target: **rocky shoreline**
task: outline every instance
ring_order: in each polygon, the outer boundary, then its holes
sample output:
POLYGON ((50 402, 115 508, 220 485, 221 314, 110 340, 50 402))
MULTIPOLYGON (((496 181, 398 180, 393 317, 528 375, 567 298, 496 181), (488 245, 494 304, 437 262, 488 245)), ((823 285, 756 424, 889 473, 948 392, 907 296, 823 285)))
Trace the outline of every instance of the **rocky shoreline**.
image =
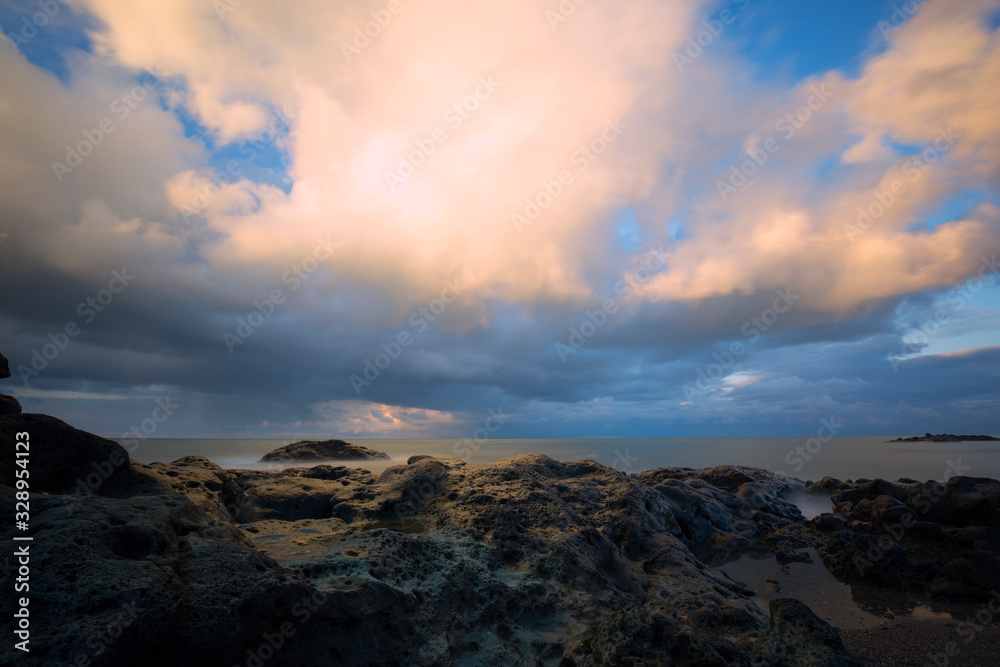
MULTIPOLYGON (((775 598, 766 612, 751 600, 755 592, 717 567, 748 550, 767 551, 792 568, 815 552, 830 571, 859 595, 934 600, 938 605, 986 610, 975 633, 960 622, 952 633, 961 645, 963 628, 981 643, 1000 617, 1000 481, 963 477, 937 482, 867 480, 802 482, 759 469, 725 465, 707 469, 665 468, 629 475, 592 461, 560 462, 536 453, 478 465, 420 455, 377 475, 361 469, 334 465, 252 471, 223 469, 203 457, 189 456, 170 463, 138 464, 117 444, 37 413, 0 416, 0 529, 7 545, 15 534, 14 435, 31 434, 31 653, 15 653, 9 641, 0 651, 4 663, 107 665, 487 665, 861 665, 831 626, 797 599, 775 598), (835 511, 807 520, 788 498, 797 493, 830 495, 835 511)), ((14 613, 12 596, 4 595, 4 617, 14 613)))

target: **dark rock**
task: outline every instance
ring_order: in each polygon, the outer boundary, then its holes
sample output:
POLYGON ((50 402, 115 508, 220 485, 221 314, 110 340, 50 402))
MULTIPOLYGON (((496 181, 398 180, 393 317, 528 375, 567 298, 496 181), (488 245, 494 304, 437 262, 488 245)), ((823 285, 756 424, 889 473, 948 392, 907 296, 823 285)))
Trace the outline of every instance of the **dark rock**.
POLYGON ((719 653, 690 627, 673 621, 663 613, 651 612, 640 606, 630 606, 610 616, 597 627, 593 635, 584 645, 584 667, 606 667, 629 666, 635 667, 658 664, 675 664, 696 667, 724 667, 729 664, 719 653))
POLYGON ((781 667, 864 667, 864 663, 855 658, 845 647, 837 631, 817 616, 804 604, 798 600, 790 598, 780 598, 769 601, 770 627, 753 644, 753 654, 765 664, 781 667))
POLYGON ((808 552, 802 551, 779 550, 775 555, 777 563, 781 565, 786 565, 794 562, 810 564, 813 562, 812 558, 808 552))
POLYGON ((918 442, 922 441, 931 442, 953 442, 976 441, 1000 441, 1000 438, 987 435, 959 435, 942 433, 938 434, 925 433, 925 436, 900 437, 893 440, 889 440, 886 442, 918 442))
POLYGON ((845 529, 847 525, 844 519, 834 514, 827 513, 823 513, 814 517, 810 521, 810 525, 815 529, 822 532, 831 532, 845 529))
POLYGON ((11 374, 9 368, 9 363, 6 357, 2 354, 0 354, 0 379, 11 377, 11 374))
MULTIPOLYGON (((35 541, 31 549, 31 625, 30 653, 17 652, 8 641, 0 649, 0 663, 29 665, 84 664, 102 667, 121 665, 160 666, 206 664, 244 664, 248 650, 256 650, 266 633, 274 633, 283 621, 291 620, 294 605, 310 600, 316 591, 302 578, 249 547, 249 542, 232 526, 213 522, 181 496, 172 495, 142 496, 142 501, 86 496, 31 496, 31 531, 35 541)), ((6 516, 14 516, 14 491, 0 486, 0 510, 6 516)), ((299 626, 296 636, 287 639, 283 657, 289 659, 299 650, 291 645, 308 634, 299 626)), ((3 595, 0 608, 7 619, 14 613, 15 595, 3 595)), ((0 532, 3 540, 10 544, 14 529, 8 523, 0 532)))
POLYGON ((0 417, 14 415, 22 414, 22 408, 20 402, 15 397, 4 394, 0 394, 0 417))
POLYGON ((386 460, 390 458, 388 454, 341 440, 334 439, 321 441, 309 440, 296 442, 276 449, 266 454, 261 458, 259 462, 308 461, 327 461, 386 460))
POLYGON ((29 433, 31 491, 55 494, 79 493, 86 494, 94 493, 128 495, 133 487, 142 484, 143 480, 132 468, 127 451, 116 442, 77 429, 53 417, 40 414, 25 413, 0 417, 0 483, 13 487, 16 440, 16 434, 22 432, 29 433))
MULTIPOLYGON (((772 602, 771 629, 754 641, 769 625, 749 590, 710 566, 731 554, 757 549, 788 563, 809 558, 805 547, 815 547, 835 577, 874 590, 892 589, 971 598, 991 589, 1000 542, 994 527, 998 491, 991 480, 953 478, 948 484, 822 480, 840 516, 824 514, 808 522, 782 494, 803 492, 804 484, 761 470, 731 465, 702 470, 666 468, 630 476, 590 460, 566 464, 535 453, 481 465, 420 455, 378 474, 336 464, 271 470, 226 470, 197 455, 147 466, 130 461, 123 447, 40 414, 0 417, 0 540, 12 537, 14 433, 31 433, 32 531, 45 547, 32 571, 33 653, 24 664, 94 664, 243 664, 288 621, 294 630, 264 663, 271 665, 372 664, 442 665, 461 664, 628 665, 653 664, 752 665, 751 652, 778 665, 854 665, 833 631, 796 600, 772 602), (90 640, 105 627, 115 627, 115 637, 96 648, 90 640)), ((10 644, 0 649, 0 662, 12 662, 10 644)), ((0 613, 13 613, 8 595, 0 613)))

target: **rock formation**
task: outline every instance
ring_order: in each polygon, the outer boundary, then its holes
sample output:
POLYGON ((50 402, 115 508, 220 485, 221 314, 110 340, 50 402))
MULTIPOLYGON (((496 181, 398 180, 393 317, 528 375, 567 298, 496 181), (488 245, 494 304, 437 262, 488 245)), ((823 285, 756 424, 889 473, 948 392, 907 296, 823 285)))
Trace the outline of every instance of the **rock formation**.
MULTIPOLYGON (((591 461, 564 464, 541 455, 523 455, 484 465, 421 456, 379 474, 330 464, 277 471, 226 470, 199 456, 151 466, 130 461, 121 446, 40 414, 0 417, 0 450, 9 462, 17 431, 31 434, 31 573, 32 653, 16 655, 18 664, 163 665, 189 664, 372 665, 538 664, 555 666, 641 664, 750 665, 755 639, 768 629, 768 615, 751 601, 752 592, 708 564, 725 552, 752 544, 789 550, 823 534, 806 526, 795 508, 779 496, 793 483, 765 471, 727 466, 707 470, 665 469, 633 477, 591 461)), ((0 540, 15 535, 13 469, 0 468, 0 540)), ((0 650, 3 662, 14 661, 9 641, 0 650)), ((12 596, 4 596, 2 614, 13 613, 12 596)), ((819 621, 823 642, 836 632, 819 621)))
POLYGON ((276 449, 266 454, 261 458, 259 462, 271 462, 300 461, 304 462, 327 461, 387 460, 388 454, 341 440, 332 439, 319 441, 313 440, 299 441, 276 449))
POLYGON ((987 435, 971 435, 939 434, 934 435, 928 432, 923 436, 914 436, 905 438, 900 437, 887 442, 917 442, 921 441, 932 442, 952 442, 975 441, 1000 441, 1000 438, 987 435))

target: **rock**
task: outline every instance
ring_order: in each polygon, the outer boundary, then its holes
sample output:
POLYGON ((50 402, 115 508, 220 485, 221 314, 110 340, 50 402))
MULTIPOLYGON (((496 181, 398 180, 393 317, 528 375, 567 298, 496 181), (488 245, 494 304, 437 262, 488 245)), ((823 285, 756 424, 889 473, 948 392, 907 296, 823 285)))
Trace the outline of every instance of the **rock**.
POLYGON ((22 414, 22 408, 20 403, 15 397, 4 394, 0 394, 0 417, 14 415, 22 414))
MULTIPOLYGON (((283 621, 291 621, 291 610, 316 595, 312 587, 302 578, 249 547, 248 542, 234 527, 213 522, 181 496, 172 495, 143 496, 141 502, 95 496, 31 496, 31 621, 30 654, 15 650, 9 641, 0 648, 0 663, 29 665, 84 664, 102 667, 143 664, 150 667, 187 664, 245 664, 248 652, 265 642, 263 633, 275 633, 283 621)), ((14 515, 14 491, 0 486, 0 509, 5 517, 14 515)), ((298 624, 296 636, 285 639, 285 659, 298 651, 292 645, 307 634, 298 624)), ((7 619, 14 613, 15 596, 4 594, 0 608, 7 619)), ((10 544, 15 528, 7 523, 0 531, 3 540, 10 544)))
POLYGON ((1000 438, 987 435, 962 435, 948 434, 944 433, 935 435, 928 432, 923 436, 915 436, 906 438, 900 437, 893 440, 889 440, 886 442, 918 442, 922 441, 931 442, 954 442, 977 441, 1000 441, 1000 438))
POLYGON ((16 434, 22 432, 29 434, 31 492, 56 494, 79 493, 85 494, 96 493, 126 495, 130 489, 144 481, 132 468, 128 454, 118 443, 74 428, 58 419, 45 415, 28 413, 0 417, 0 483, 13 487, 16 434))
POLYGON ((0 379, 11 377, 11 374, 9 368, 9 363, 6 357, 2 354, 0 354, 0 379))
POLYGON ((831 532, 845 529, 847 525, 844 519, 834 514, 828 513, 823 513, 814 517, 809 522, 812 527, 817 530, 823 532, 831 532))
POLYGON ((684 541, 701 559, 714 564, 721 564, 734 552, 741 551, 770 538, 769 546, 793 550, 812 545, 815 541, 802 541, 800 533, 779 531, 803 520, 801 513, 795 505, 780 496, 793 486, 787 478, 762 470, 738 466, 720 466, 700 471, 682 468, 664 468, 640 473, 637 478, 663 496, 676 526, 674 534, 684 541))
POLYGON ((780 598, 769 601, 770 628, 758 637, 753 646, 754 664, 766 664, 778 667, 864 667, 864 663, 855 658, 845 647, 837 631, 817 616, 804 604, 798 600, 790 598, 780 598))
POLYGON ((676 622, 661 612, 650 612, 641 606, 630 606, 606 618, 595 630, 592 637, 585 643, 583 667, 666 665, 675 664, 695 667, 724 667, 729 664, 719 653, 690 627, 676 622))
POLYGON ((812 558, 808 552, 802 551, 792 551, 783 549, 776 552, 776 562, 781 565, 787 565, 794 562, 810 564, 813 562, 812 558))
POLYGON ((407 465, 411 465, 420 461, 428 459, 433 459, 441 462, 450 467, 460 467, 466 465, 466 461, 459 459, 434 457, 429 455, 415 455, 407 458, 407 465))
MULTIPOLYGON (((748 589, 712 567, 722 557, 747 550, 774 552, 781 562, 807 559, 806 547, 815 547, 838 579, 974 599, 974 587, 989 591, 1000 543, 992 523, 997 498, 991 481, 956 477, 944 485, 869 480, 824 482, 840 516, 821 515, 808 523, 783 494, 804 489, 801 483, 761 470, 732 465, 700 470, 669 467, 632 476, 593 461, 561 462, 533 453, 481 465, 420 455, 377 474, 348 466, 322 465, 271 470, 227 470, 198 455, 146 466, 130 461, 120 445, 40 414, 0 417, 0 540, 12 537, 15 432, 31 433, 31 529, 42 548, 32 560, 32 653, 23 664, 166 664, 369 665, 538 664, 556 666, 668 664, 744 665, 775 656, 775 665, 855 665, 834 631, 794 599, 772 602, 771 625, 748 589), (894 527, 913 515, 919 520, 901 534, 894 527), (857 558, 869 558, 871 574, 857 572, 857 558)), ((14 662, 10 643, 0 648, 0 663, 14 662)), ((0 613, 13 613, 12 596, 4 596, 0 613)))
POLYGON ((388 454, 341 440, 335 440, 318 441, 312 440, 300 441, 278 448, 266 454, 261 458, 259 462, 306 461, 327 461, 386 460, 390 458, 388 454))

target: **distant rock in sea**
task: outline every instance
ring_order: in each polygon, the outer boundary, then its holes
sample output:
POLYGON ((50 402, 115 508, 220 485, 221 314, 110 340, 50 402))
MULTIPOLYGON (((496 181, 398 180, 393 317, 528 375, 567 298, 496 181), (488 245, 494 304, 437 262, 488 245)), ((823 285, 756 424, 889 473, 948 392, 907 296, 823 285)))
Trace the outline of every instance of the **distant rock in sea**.
POLYGON ((388 454, 374 450, 338 439, 329 440, 309 440, 299 441, 276 449, 266 454, 261 458, 259 462, 309 461, 345 461, 368 460, 386 460, 390 459, 388 454))
POLYGON ((987 435, 976 435, 932 434, 928 432, 921 436, 916 436, 905 438, 900 437, 886 442, 951 442, 974 441, 1000 441, 1000 438, 987 435))

